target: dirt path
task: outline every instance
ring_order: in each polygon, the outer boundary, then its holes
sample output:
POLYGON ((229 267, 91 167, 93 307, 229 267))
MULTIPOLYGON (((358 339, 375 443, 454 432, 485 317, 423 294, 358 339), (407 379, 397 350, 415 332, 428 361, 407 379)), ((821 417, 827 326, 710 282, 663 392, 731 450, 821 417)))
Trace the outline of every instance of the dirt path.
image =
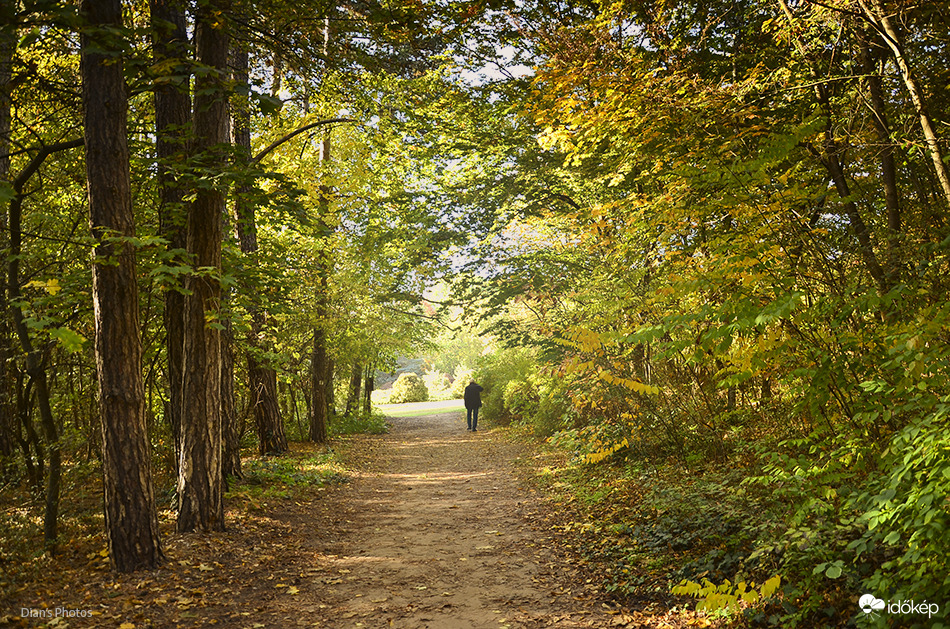
POLYGON ((598 627, 626 624, 627 619, 595 598, 593 588, 545 541, 546 534, 535 515, 544 508, 539 498, 518 482, 512 466, 516 448, 485 432, 469 433, 459 412, 395 419, 390 434, 380 437, 372 466, 349 485, 337 516, 346 529, 315 553, 314 576, 326 587, 303 593, 294 606, 308 611, 310 620, 331 627, 459 628, 598 627))
POLYGON ((684 626, 661 616, 618 610, 600 593, 600 579, 589 578, 569 553, 570 540, 559 538, 552 529, 571 520, 517 478, 515 463, 520 449, 497 434, 466 431, 461 412, 393 419, 389 435, 358 435, 341 441, 348 467, 358 469, 348 483, 324 485, 303 493, 254 493, 239 487, 230 500, 228 531, 205 534, 176 534, 172 511, 162 512, 166 561, 156 570, 117 575, 109 570, 101 534, 80 538, 35 573, 35 578, 6 584, 0 556, 0 582, 13 596, 0 598, 0 626, 140 629, 146 627, 171 628, 215 627, 262 629, 290 627, 439 629, 663 627, 684 626))

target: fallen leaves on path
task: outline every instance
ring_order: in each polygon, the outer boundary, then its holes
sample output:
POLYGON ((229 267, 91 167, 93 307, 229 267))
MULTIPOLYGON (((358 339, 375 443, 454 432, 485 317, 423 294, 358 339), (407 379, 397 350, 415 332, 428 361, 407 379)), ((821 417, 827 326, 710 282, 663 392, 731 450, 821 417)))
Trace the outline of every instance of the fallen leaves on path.
MULTIPOLYGON (((228 501, 228 530, 222 533, 181 535, 174 532, 171 512, 161 514, 166 561, 161 569, 121 576, 110 572, 101 537, 54 558, 41 579, 18 584, 0 610, 0 625, 64 627, 229 627, 253 629, 275 627, 536 628, 709 626, 705 619, 658 609, 623 610, 605 596, 597 579, 585 570, 563 529, 566 514, 520 480, 512 464, 518 447, 486 432, 470 434, 454 414, 396 419, 391 434, 352 437, 335 444, 349 467, 350 482, 316 487, 297 487, 285 493, 258 494, 236 487, 228 501), (21 610, 54 615, 57 609, 78 612, 70 617, 23 617, 21 610)), ((315 446, 295 444, 293 456, 313 456, 315 446)))

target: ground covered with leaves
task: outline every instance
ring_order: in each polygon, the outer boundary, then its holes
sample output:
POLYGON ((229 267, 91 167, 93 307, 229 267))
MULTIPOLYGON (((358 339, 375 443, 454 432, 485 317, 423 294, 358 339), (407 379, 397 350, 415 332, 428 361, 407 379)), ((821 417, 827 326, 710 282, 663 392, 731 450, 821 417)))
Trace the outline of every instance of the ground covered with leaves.
MULTIPOLYGON (((458 412, 393 419, 389 434, 340 437, 329 450, 296 443, 290 456, 245 460, 245 477, 228 492, 228 531, 219 534, 175 534, 172 511, 162 513, 166 563, 158 570, 127 575, 112 574, 91 499, 83 503, 84 518, 72 517, 66 534, 73 540, 53 557, 40 555, 16 561, 5 530, 0 624, 15 626, 81 627, 189 627, 215 625, 229 627, 446 627, 658 627, 710 626, 709 619, 684 611, 665 592, 624 607, 606 590, 603 575, 577 531, 584 526, 569 505, 532 480, 537 474, 535 454, 491 431, 468 433, 458 412)), ((17 507, 5 506, 4 524, 11 526, 17 507)))

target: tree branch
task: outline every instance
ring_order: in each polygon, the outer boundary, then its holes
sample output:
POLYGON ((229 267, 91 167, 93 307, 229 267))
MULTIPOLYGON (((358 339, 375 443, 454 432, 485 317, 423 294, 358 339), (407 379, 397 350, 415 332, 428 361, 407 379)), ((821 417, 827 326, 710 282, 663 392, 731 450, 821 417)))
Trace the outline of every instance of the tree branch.
POLYGON ((250 164, 257 163, 272 151, 296 136, 311 129, 319 126, 337 123, 356 122, 352 119, 346 118, 333 118, 319 121, 305 125, 285 135, 272 143, 251 159, 250 164))
POLYGON ((49 155, 61 151, 82 146, 84 142, 84 138, 78 138, 72 140, 60 142, 42 147, 39 152, 12 182, 13 187, 16 194, 20 194, 23 187, 42 164, 49 155))

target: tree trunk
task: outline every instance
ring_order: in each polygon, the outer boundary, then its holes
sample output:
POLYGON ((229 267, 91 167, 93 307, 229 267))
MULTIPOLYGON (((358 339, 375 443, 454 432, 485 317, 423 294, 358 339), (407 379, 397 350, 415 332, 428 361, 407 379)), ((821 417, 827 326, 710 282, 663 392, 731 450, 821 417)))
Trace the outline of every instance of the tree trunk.
MULTIPOLYGON (((265 322, 265 315, 256 301, 252 300, 248 308, 251 322, 247 340, 249 348, 246 355, 249 383, 249 393, 259 440, 259 451, 261 455, 282 453, 289 450, 277 397, 277 375, 275 370, 260 361, 262 345, 261 337, 265 322)), ((253 264, 258 250, 255 208, 253 201, 249 197, 249 186, 243 185, 238 187, 235 202, 236 225, 241 250, 245 258, 253 264)), ((232 98, 233 142, 244 165, 249 164, 251 159, 250 112, 246 96, 236 96, 232 98)), ((248 52, 236 49, 232 54, 235 81, 241 84, 247 84, 249 60, 248 52)))
MULTIPOLYGON (((122 49, 113 30, 121 26, 120 0, 83 0, 82 9, 93 29, 83 33, 81 63, 90 227, 97 242, 93 272, 93 300, 95 320, 95 352, 98 378, 103 445, 104 508, 111 563, 119 571, 153 568, 162 560, 156 507, 153 492, 142 367, 142 359, 135 252, 128 238, 134 237, 126 122, 128 106, 121 56, 103 51, 122 49)), ((40 391, 41 411, 46 424, 43 396, 40 391)), ((38 387, 46 387, 44 377, 36 382, 38 387)))
POLYGON ((21 308, 17 305, 20 295, 19 265, 22 248, 22 233, 21 226, 23 195, 23 187, 50 154, 83 145, 83 140, 78 139, 44 146, 12 182, 13 197, 9 205, 8 221, 9 239, 9 254, 7 260, 7 289, 9 297, 8 303, 18 340, 25 355, 27 373, 30 377, 31 385, 35 386, 42 424, 49 451, 49 471, 46 495, 46 507, 44 517, 44 535, 47 548, 54 552, 57 531, 61 468, 58 428, 52 414, 46 370, 41 350, 35 348, 21 308))
MULTIPOLYGON (((821 74, 812 62, 804 45, 799 39, 795 38, 794 43, 809 69, 810 73, 815 80, 813 88, 818 103, 825 114, 826 127, 824 134, 824 142, 821 150, 813 149, 816 155, 828 172, 839 195, 853 233, 858 241, 858 249, 867 270, 876 283, 880 294, 887 293, 891 286, 889 279, 880 264, 874 249, 871 233, 864 220, 856 203, 852 200, 850 187, 846 178, 844 168, 839 158, 840 148, 835 138, 831 116, 834 109, 825 83, 821 74)), ((791 29, 796 30, 796 20, 786 0, 778 0, 779 5, 789 22, 791 29)))
POLYGON ((28 383, 24 386, 24 374, 18 371, 16 381, 16 406, 15 411, 18 421, 18 426, 15 434, 22 453, 29 486, 35 495, 42 495, 43 489, 43 479, 45 472, 45 451, 32 423, 31 414, 31 395, 32 383, 28 383))
MULTIPOLYGON (((187 64, 188 46, 184 5, 176 0, 151 0, 152 49, 155 63, 181 59, 171 79, 157 84, 154 91, 156 130, 156 153, 158 164, 158 181, 160 234, 167 242, 169 252, 183 252, 187 245, 183 202, 185 191, 178 182, 178 173, 169 165, 184 156, 187 127, 191 120, 191 105, 187 64)), ((184 296, 182 292, 173 288, 165 291, 163 320, 166 333, 167 382, 169 403, 166 409, 166 419, 174 440, 176 466, 181 450, 181 413, 182 407, 184 296)), ((187 264, 183 256, 175 254, 171 261, 176 264, 187 264)))
POLYGON ((859 55, 867 84, 874 128, 880 144, 881 178, 884 188, 884 196, 887 219, 887 232, 888 254, 886 272, 889 286, 899 283, 901 262, 900 255, 900 238, 902 227, 900 197, 897 180, 897 171, 894 155, 894 148, 889 129, 884 91, 880 77, 877 72, 866 33, 859 29, 858 33, 859 43, 859 55))
MULTIPOLYGON (((319 213, 317 225, 324 244, 318 256, 319 293, 317 299, 317 324, 314 333, 311 367, 312 402, 311 407, 310 440, 321 444, 327 441, 327 428, 330 405, 329 400, 332 393, 332 366, 327 354, 327 334, 330 300, 329 291, 330 257, 327 250, 330 228, 326 218, 329 212, 329 189, 325 186, 321 186, 321 195, 319 203, 319 213)), ((320 161, 324 163, 330 161, 330 140, 328 131, 320 146, 320 161)))
POLYGON ((371 396, 375 386, 375 367, 371 364, 367 366, 364 381, 364 386, 363 409, 364 414, 368 416, 371 412, 372 408, 372 403, 371 396))
MULTIPOLYGON (((184 311, 184 362, 181 446, 178 483, 179 509, 177 524, 179 532, 224 530, 221 403, 220 392, 221 359, 220 350, 220 332, 207 322, 216 316, 220 306, 221 290, 219 279, 223 231, 222 222, 225 200, 223 191, 209 187, 198 190, 189 210, 187 229, 188 250, 197 271, 186 279, 187 294, 184 311)), ((227 8, 222 1, 202 6, 196 18, 195 40, 197 61, 208 69, 195 80, 194 126, 195 148, 204 166, 214 174, 223 167, 226 158, 219 148, 227 142, 227 91, 228 35, 225 17, 227 8)))
POLYGON ((882 0, 859 0, 865 13, 893 54, 902 79, 914 105, 937 178, 943 191, 945 203, 950 207, 950 175, 944 162, 939 140, 933 126, 922 91, 903 51, 903 39, 897 31, 882 0))
POLYGON ((233 344, 234 340, 233 329, 229 319, 222 332, 221 351, 222 357, 221 380, 221 408, 223 441, 222 446, 223 452, 222 473, 226 477, 242 478, 240 443, 241 433, 235 405, 234 384, 234 351, 233 344))
POLYGON ((359 409, 360 394, 362 387, 363 366, 359 363, 354 363, 352 367, 345 410, 345 415, 350 416, 359 409))
POLYGON ((324 327, 322 323, 314 331, 313 346, 311 356, 311 413, 309 425, 309 434, 310 440, 316 443, 326 443, 328 439, 327 429, 328 423, 328 407, 326 389, 328 365, 324 327))
POLYGON ((333 358, 328 358, 327 365, 327 369, 325 385, 325 397, 327 405, 327 414, 328 420, 332 422, 332 420, 336 413, 335 394, 335 385, 334 381, 335 375, 335 362, 333 358))
MULTIPOLYGON (((7 291, 5 286, 0 292, 0 458, 12 457, 16 444, 16 417, 14 403, 14 381, 10 367, 10 361, 13 356, 13 336, 9 318, 5 316, 8 309, 7 291)), ((12 58, 16 43, 14 29, 0 30, 0 182, 9 182, 10 172, 10 140, 12 128, 11 99, 12 58)), ((6 213, 0 213, 0 250, 8 251, 8 246, 6 213)))

